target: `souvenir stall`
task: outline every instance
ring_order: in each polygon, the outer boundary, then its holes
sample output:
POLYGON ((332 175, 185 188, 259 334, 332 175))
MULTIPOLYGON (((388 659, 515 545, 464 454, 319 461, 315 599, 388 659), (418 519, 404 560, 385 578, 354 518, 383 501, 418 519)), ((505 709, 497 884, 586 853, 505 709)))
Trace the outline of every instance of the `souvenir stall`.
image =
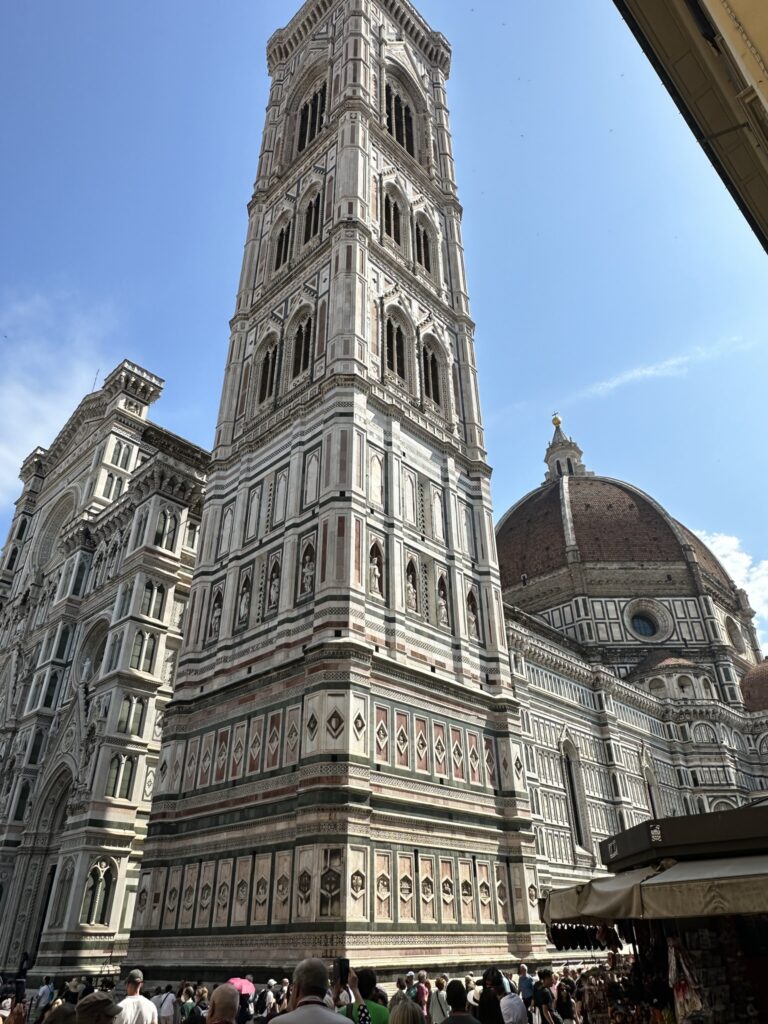
POLYGON ((663 1022, 674 1024, 731 1024, 768 1020, 768 807, 764 805, 757 814, 745 815, 740 811, 647 822, 600 844, 604 862, 619 862, 626 870, 548 894, 541 913, 551 942, 563 949, 575 943, 582 947, 594 944, 606 951, 606 963, 582 974, 581 990, 584 1024, 663 1022))

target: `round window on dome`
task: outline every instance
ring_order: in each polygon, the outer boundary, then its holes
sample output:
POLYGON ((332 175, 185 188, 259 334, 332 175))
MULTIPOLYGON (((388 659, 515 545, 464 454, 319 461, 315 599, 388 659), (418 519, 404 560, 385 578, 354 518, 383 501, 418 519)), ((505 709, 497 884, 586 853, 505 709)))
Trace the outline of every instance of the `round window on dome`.
POLYGON ((634 614, 631 619, 631 625, 636 634, 647 637, 654 637, 658 631, 657 623, 649 616, 645 614, 634 614))

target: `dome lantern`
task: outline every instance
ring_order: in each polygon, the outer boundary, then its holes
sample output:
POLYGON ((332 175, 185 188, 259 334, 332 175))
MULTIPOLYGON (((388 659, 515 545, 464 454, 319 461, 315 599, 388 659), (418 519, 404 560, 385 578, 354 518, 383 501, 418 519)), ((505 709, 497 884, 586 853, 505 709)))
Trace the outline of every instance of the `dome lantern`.
POLYGON ((562 428, 562 421, 558 413, 553 413, 552 422, 555 428, 552 439, 546 450, 545 457, 547 468, 545 482, 553 481, 565 476, 580 476, 587 475, 587 471, 582 461, 582 451, 576 442, 565 434, 562 428))

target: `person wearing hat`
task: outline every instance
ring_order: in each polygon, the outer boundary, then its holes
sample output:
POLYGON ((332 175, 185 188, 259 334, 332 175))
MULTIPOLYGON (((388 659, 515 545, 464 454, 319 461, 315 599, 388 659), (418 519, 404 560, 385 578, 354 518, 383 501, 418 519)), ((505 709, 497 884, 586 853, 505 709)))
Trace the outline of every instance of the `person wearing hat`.
POLYGON ((80 999, 76 1007, 76 1024, 113 1024, 114 1019, 122 1013, 121 1007, 113 1002, 109 994, 101 991, 94 991, 80 999))
POLYGON ((128 975, 126 982, 127 995, 119 1005, 123 1013, 122 1024, 158 1024, 158 1017, 157 1008, 152 1001, 140 994, 144 979, 142 971, 134 968, 128 975))

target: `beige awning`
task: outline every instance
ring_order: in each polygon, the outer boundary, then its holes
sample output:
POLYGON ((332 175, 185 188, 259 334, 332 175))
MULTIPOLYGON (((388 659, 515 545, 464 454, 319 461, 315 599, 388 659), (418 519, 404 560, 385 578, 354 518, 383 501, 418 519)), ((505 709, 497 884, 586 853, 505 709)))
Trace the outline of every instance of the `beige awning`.
POLYGON ((747 914, 768 913, 768 855, 698 861, 668 862, 663 866, 641 868, 606 877, 598 877, 582 884, 551 892, 546 899, 543 914, 544 923, 577 921, 591 923, 621 919, 699 917, 727 914, 747 914))

